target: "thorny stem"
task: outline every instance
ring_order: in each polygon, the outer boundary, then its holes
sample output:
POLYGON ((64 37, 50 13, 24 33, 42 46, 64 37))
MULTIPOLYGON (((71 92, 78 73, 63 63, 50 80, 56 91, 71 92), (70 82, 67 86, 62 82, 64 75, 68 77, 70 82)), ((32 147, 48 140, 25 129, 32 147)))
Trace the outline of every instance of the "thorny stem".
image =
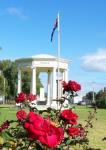
POLYGON ((93 112, 89 112, 88 119, 86 125, 85 124, 84 129, 86 129, 93 124, 91 124, 92 122, 91 123, 92 119, 96 118, 95 117, 96 112, 97 113, 96 109, 97 110, 96 106, 94 106, 94 111, 93 112))

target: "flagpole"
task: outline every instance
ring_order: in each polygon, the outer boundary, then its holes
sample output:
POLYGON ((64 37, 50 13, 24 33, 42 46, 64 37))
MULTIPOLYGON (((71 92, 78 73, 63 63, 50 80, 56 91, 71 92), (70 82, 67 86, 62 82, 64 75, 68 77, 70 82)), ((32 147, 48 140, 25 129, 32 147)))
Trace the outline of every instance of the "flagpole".
MULTIPOLYGON (((60 91, 59 86, 59 69, 60 65, 59 67, 60 55, 60 17, 58 12, 58 43, 57 56, 57 86, 58 84, 57 88, 58 86, 57 93, 57 99, 59 99, 59 89, 60 91)), ((58 103, 57 106, 58 108, 58 103)))

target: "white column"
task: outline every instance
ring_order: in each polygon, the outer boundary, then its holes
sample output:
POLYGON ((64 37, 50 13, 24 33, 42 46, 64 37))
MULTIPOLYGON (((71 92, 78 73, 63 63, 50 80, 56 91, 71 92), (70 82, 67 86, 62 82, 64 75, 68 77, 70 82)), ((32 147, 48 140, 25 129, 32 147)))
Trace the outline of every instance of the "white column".
POLYGON ((52 103, 53 95, 53 72, 51 70, 50 77, 50 105, 52 103))
POLYGON ((32 68, 32 94, 35 94, 36 96, 36 68, 32 68))
POLYGON ((21 70, 22 69, 18 68, 18 89, 17 93, 20 93, 22 89, 21 88, 21 70))
POLYGON ((62 81, 65 81, 65 73, 66 72, 62 71, 62 81))
POLYGON ((58 89, 59 95, 58 93, 60 99, 62 96, 62 80, 59 80, 59 91, 58 89))
POLYGON ((56 99, 56 94, 57 96, 56 89, 56 68, 53 68, 53 99, 56 99))
MULTIPOLYGON (((61 73, 62 73, 62 81, 65 81, 65 71, 63 69, 61 73)), ((63 95, 63 87, 62 87, 62 92, 61 92, 61 95, 63 95)), ((61 83, 62 84, 62 83, 61 83)), ((62 86, 62 85, 61 85, 62 86)))
POLYGON ((48 90, 47 101, 47 105, 51 106, 50 105, 51 103, 50 100, 51 95, 50 97, 51 93, 51 84, 50 86, 51 80, 51 72, 48 72, 48 85, 47 86, 48 90))
POLYGON ((67 68, 64 72, 64 77, 66 78, 64 78, 67 83, 68 81, 68 70, 67 68))

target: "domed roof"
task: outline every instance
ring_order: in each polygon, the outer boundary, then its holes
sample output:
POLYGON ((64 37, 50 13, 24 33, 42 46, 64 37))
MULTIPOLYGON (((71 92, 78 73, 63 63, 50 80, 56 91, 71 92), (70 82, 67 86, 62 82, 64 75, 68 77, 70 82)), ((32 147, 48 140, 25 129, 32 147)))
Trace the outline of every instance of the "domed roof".
MULTIPOLYGON (((25 58, 21 58, 14 60, 18 63, 21 63, 26 62, 24 63, 29 62, 27 63, 34 61, 38 61, 36 62, 41 61, 56 61, 59 59, 57 57, 47 54, 37 54, 39 55, 34 55, 30 57, 25 58)), ((61 58, 59 58, 60 62, 70 63, 69 62, 71 61, 61 58)))
POLYGON ((55 58, 57 57, 47 54, 41 54, 37 55, 31 56, 31 58, 55 58))

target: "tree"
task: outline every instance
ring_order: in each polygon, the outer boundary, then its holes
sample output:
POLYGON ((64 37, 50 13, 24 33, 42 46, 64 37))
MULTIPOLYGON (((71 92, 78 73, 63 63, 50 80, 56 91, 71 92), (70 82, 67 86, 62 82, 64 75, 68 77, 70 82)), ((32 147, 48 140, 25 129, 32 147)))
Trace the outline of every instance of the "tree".
POLYGON ((17 67, 14 61, 13 63, 11 60, 2 60, 4 61, 0 61, 0 68, 4 77, 5 81, 5 95, 6 99, 13 99, 15 97, 16 93, 16 86, 17 72, 17 67))
POLYGON ((0 76, 0 96, 3 96, 4 94, 4 78, 1 74, 0 76))
MULTIPOLYGON (((89 100, 90 103, 94 102, 93 101, 93 91, 91 91, 87 93, 86 92, 85 99, 89 100)), ((94 91, 94 97, 95 99, 96 94, 94 91)))
MULTIPOLYGON (((3 86, 4 82, 3 84, 4 81, 3 81, 5 78, 5 95, 7 99, 14 99, 17 93, 18 79, 18 69, 16 63, 16 62, 9 60, 2 60, 4 61, 0 61, 0 70, 2 73, 1 81, 0 85, 1 83, 0 87, 1 85, 1 91, 3 92, 3 86)), ((32 70, 28 69, 27 70, 23 72, 22 70, 22 88, 23 92, 28 93, 30 93, 31 75, 31 71, 32 70)), ((42 85, 38 75, 37 76, 37 81, 36 79, 37 85, 37 94, 39 94, 39 90, 41 86, 42 88, 42 85)))
POLYGON ((22 70, 22 91, 28 94, 29 92, 30 94, 30 88, 31 84, 30 86, 31 82, 31 74, 29 70, 25 70, 24 73, 22 70))
MULTIPOLYGON (((95 101, 98 108, 106 108, 106 91, 101 90, 96 93, 94 92, 95 101)), ((84 98, 91 101, 89 102, 92 103, 93 97, 93 92, 91 91, 87 93, 86 94, 84 98)))
POLYGON ((106 108, 106 92, 102 90, 100 90, 96 95, 96 105, 100 108, 106 108))
MULTIPOLYGON (((22 72, 22 91, 26 93, 30 93, 31 81, 31 71, 28 69, 22 72)), ((40 92, 40 87, 43 87, 40 80, 39 75, 38 73, 36 76, 36 93, 39 94, 40 92)))

